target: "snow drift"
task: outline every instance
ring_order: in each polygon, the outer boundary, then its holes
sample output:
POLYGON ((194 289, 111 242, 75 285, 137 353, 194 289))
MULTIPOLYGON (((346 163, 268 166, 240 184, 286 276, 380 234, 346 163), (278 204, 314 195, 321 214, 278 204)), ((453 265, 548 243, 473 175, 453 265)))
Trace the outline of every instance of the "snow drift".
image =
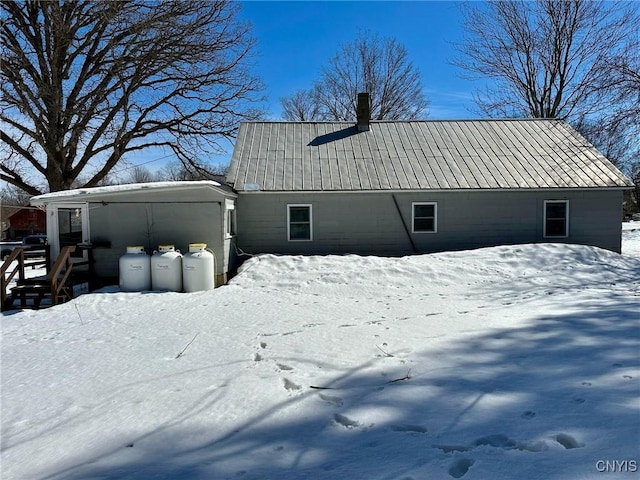
POLYGON ((585 246, 539 244, 397 258, 345 256, 308 257, 263 255, 248 260, 231 284, 213 291, 193 293, 122 293, 114 287, 44 311, 11 311, 2 320, 2 476, 7 479, 165 478, 179 479, 417 479, 422 478, 505 479, 634 478, 639 428, 640 360, 639 356, 640 260, 585 246))

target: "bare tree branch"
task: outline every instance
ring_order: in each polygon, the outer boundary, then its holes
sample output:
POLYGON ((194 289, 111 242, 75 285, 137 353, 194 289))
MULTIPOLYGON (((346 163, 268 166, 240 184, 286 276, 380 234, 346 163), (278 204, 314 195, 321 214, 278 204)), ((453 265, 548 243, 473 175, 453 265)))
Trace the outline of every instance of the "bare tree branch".
POLYGON ((460 56, 452 63, 465 71, 470 78, 490 79, 493 86, 476 94, 476 102, 481 111, 490 116, 528 116, 540 118, 560 118, 579 123, 590 115, 601 113, 610 107, 605 100, 610 91, 606 86, 608 59, 617 55, 623 47, 626 39, 637 35, 638 23, 635 7, 632 3, 608 2, 593 0, 538 0, 534 1, 514 0, 510 1, 492 1, 482 6, 466 3, 464 9, 465 38, 457 46, 460 56))
POLYGON ((82 177, 86 186, 98 185, 117 164, 129 154, 149 146, 168 145, 185 164, 201 169, 201 159, 221 150, 223 140, 235 137, 240 120, 259 118, 262 112, 250 105, 257 103, 262 85, 249 71, 254 42, 248 25, 237 20, 239 4, 228 0, 148 2, 144 0, 51 2, 22 0, 2 2, 3 23, 0 28, 2 46, 1 101, 2 179, 32 194, 41 193, 43 187, 14 171, 16 165, 28 165, 44 179, 51 191, 68 188, 82 177))
POLYGON ((364 31, 353 41, 342 46, 340 50, 322 70, 321 79, 309 90, 299 90, 292 95, 281 99, 285 120, 331 120, 352 121, 356 116, 356 100, 358 92, 369 92, 372 103, 372 118, 379 120, 410 119, 424 117, 427 113, 428 101, 423 92, 420 73, 409 60, 406 48, 393 38, 382 38, 364 31))

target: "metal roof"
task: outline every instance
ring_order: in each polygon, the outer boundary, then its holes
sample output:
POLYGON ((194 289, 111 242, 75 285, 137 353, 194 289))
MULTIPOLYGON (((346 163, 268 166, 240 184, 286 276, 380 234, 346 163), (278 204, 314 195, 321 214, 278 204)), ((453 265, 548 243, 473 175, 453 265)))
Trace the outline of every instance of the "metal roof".
POLYGON ((521 120, 409 121, 372 121, 368 131, 359 132, 352 122, 246 122, 241 125, 234 151, 227 180, 238 191, 326 191, 448 189, 529 189, 552 188, 626 188, 634 184, 565 121, 539 119, 521 120))

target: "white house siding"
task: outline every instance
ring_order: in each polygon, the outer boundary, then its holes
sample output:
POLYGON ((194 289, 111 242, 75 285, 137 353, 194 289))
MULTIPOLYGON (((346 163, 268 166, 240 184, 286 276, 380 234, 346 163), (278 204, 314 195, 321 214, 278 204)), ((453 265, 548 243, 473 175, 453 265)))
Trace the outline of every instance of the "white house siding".
POLYGON ((228 263, 223 241, 220 203, 215 202, 185 203, 110 203, 105 206, 98 204, 89 204, 91 237, 92 242, 104 240, 111 242, 111 248, 96 248, 94 252, 96 273, 100 276, 118 276, 118 261, 128 245, 142 245, 150 255, 161 244, 172 244, 183 253, 188 252, 188 243, 206 243, 208 247, 216 253, 216 276, 222 275, 227 271, 228 263))
POLYGON ((225 202, 235 203, 236 194, 221 190, 217 182, 165 182, 140 185, 103 187, 43 195, 32 199, 32 203, 52 209, 71 203, 88 205, 88 241, 95 243, 110 242, 110 248, 99 247, 93 250, 95 273, 101 277, 118 277, 119 258, 126 252, 128 245, 142 245, 149 255, 162 244, 172 244, 183 253, 188 252, 188 243, 205 243, 214 252, 216 269, 216 285, 226 282, 228 272, 235 267, 234 237, 225 236, 225 202))
POLYGON ((550 189, 545 190, 489 191, 360 192, 354 193, 311 192, 277 193, 273 192, 241 193, 238 198, 238 246, 248 253, 312 254, 347 253, 387 255, 398 255, 473 248, 497 245, 554 241, 592 245, 619 252, 621 244, 620 224, 622 197, 622 190, 578 190, 550 189), (565 238, 543 238, 544 200, 569 200, 569 236, 565 238), (311 204, 313 208, 313 240, 292 242, 287 239, 287 204, 311 204), (412 233, 412 202, 437 202, 437 233, 412 233), (409 234, 405 230, 392 196, 396 199, 409 234))

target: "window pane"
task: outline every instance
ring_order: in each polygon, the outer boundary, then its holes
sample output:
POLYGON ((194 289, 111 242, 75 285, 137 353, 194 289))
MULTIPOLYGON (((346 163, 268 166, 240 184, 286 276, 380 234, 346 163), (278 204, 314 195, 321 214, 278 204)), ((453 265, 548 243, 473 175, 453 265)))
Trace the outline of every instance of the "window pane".
POLYGON ((290 224, 290 240, 310 240, 311 236, 310 235, 310 225, 303 223, 301 224, 290 224))
POLYGON ((434 231, 434 218, 414 218, 414 231, 418 232, 419 231, 434 231))
POLYGON ((560 218, 564 219, 566 216, 566 203, 547 203, 547 218, 550 219, 560 219, 560 218))
POLYGON ((303 207, 290 207, 290 222, 310 222, 310 208, 305 206, 303 207))
MULTIPOLYGON (((58 215, 59 245, 60 249, 66 246, 77 245, 83 241, 82 222, 82 214, 80 208, 58 208, 58 215)), ((82 257, 83 253, 81 250, 77 249, 71 256, 76 257, 82 257)))
POLYGON ((546 232, 547 236, 566 236, 566 223, 564 219, 547 219, 546 232))
POLYGON ((568 206, 567 202, 549 202, 545 204, 545 214, 546 218, 545 225, 545 235, 548 237, 565 237, 568 235, 567 228, 567 222, 568 206))
POLYGON ((434 213, 435 205, 414 205, 414 217, 434 217, 434 213))

